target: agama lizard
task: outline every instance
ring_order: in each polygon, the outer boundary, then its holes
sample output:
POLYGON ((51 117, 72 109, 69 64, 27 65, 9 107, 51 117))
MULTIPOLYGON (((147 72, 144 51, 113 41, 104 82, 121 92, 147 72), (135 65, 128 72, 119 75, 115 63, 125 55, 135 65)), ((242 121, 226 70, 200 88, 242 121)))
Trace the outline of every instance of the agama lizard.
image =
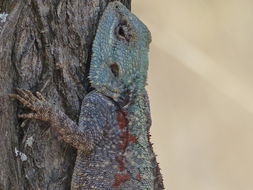
POLYGON ((93 45, 89 76, 91 85, 95 89, 84 97, 79 118, 79 124, 77 124, 55 106, 46 101, 42 94, 37 91, 35 96, 31 91, 23 89, 17 89, 17 94, 10 95, 18 100, 25 106, 26 106, 35 112, 18 116, 21 118, 36 119, 49 122, 53 128, 62 138, 65 142, 69 143, 78 150, 74 171, 72 178, 71 189, 95 190, 111 190, 115 189, 130 190, 157 190, 164 189, 159 167, 156 160, 149 137, 149 133, 151 122, 149 103, 147 93, 145 89, 148 65, 148 51, 151 40, 150 32, 144 24, 122 4, 118 0, 108 4, 100 20, 93 45))

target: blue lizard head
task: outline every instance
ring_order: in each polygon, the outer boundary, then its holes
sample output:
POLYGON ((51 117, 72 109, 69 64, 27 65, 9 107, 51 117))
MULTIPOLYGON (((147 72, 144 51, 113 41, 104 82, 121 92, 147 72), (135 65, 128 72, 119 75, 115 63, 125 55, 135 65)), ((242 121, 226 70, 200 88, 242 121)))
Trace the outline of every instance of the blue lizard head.
POLYGON ((148 51, 151 40, 151 35, 147 27, 121 3, 117 1, 109 3, 100 20, 97 31, 92 50, 93 52, 91 62, 89 78, 92 86, 98 91, 112 98, 117 102, 122 101, 126 101, 126 99, 143 90, 146 84, 148 64, 148 51))

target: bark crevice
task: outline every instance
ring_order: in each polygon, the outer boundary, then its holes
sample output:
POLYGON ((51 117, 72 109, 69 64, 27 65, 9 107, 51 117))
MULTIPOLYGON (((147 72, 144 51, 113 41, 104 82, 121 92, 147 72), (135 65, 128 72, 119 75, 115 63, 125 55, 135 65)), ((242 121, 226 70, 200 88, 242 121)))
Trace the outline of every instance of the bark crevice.
MULTIPOLYGON (((0 4, 0 13, 4 12, 9 13, 7 20, 3 27, 0 26, 0 133, 2 134, 0 142, 0 190, 22 190, 43 189, 57 190, 70 189, 70 184, 75 158, 76 150, 62 141, 47 123, 36 121, 18 119, 17 114, 28 112, 28 110, 9 98, 8 94, 13 93, 15 88, 24 88, 34 91, 40 91, 52 103, 59 107, 74 120, 77 122, 82 99, 89 90, 89 85, 88 74, 92 42, 94 38, 98 21, 109 0, 87 0, 83 1, 59 0, 23 0, 19 1, 9 0, 3 0, 0 4), (15 154, 15 148, 27 156, 27 160, 22 160, 20 156, 15 154), (32 144, 28 146, 27 142, 33 138, 32 144)), ((130 7, 130 0, 121 0, 125 5, 130 7)))

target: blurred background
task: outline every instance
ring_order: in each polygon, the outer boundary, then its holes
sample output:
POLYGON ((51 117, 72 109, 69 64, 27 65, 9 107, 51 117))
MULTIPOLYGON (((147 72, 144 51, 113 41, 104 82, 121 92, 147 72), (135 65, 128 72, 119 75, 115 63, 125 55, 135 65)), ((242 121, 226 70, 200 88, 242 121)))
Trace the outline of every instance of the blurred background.
POLYGON ((152 139, 163 173, 166 190, 253 190, 253 90, 252 86, 253 80, 253 1, 249 0, 148 0, 132 0, 132 10, 151 30, 153 39, 150 51, 150 63, 148 83, 148 89, 150 97, 153 120, 152 131, 152 139))

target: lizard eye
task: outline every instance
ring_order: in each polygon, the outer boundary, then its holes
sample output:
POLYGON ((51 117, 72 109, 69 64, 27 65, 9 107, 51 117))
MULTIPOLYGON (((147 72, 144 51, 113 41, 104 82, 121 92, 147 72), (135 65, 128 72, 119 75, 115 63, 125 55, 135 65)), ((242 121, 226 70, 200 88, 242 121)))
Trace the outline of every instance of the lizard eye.
POLYGON ((119 76, 119 68, 118 64, 114 63, 110 65, 110 67, 111 71, 116 78, 119 76))
POLYGON ((133 37, 131 29, 128 23, 126 22, 128 21, 122 21, 116 28, 116 32, 115 30, 116 35, 118 38, 118 39, 127 41, 128 43, 132 38, 133 37))

